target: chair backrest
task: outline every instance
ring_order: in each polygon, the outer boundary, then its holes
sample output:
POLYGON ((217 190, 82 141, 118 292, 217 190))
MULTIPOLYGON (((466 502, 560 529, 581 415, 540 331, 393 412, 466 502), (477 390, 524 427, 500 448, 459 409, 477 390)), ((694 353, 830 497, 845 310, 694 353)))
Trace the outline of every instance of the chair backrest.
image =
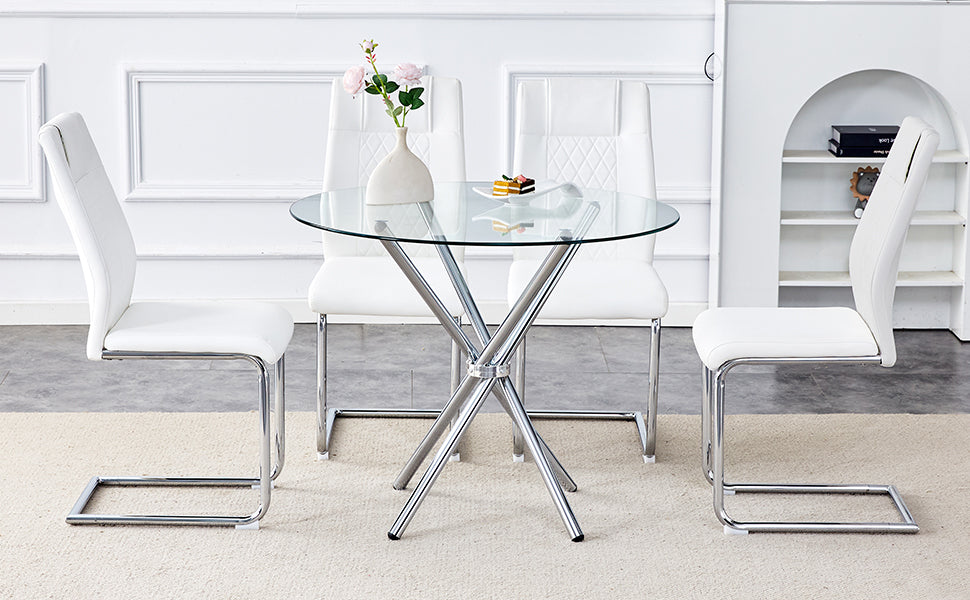
MULTIPOLYGON (((606 78, 559 77, 526 80, 519 84, 516 102, 516 127, 512 176, 523 174, 538 181, 546 179, 656 198, 649 92, 645 83, 606 78)), ((583 258, 628 258, 652 261, 656 236, 642 236, 621 242, 583 246, 583 258)), ((598 222, 631 218, 643 219, 641 215, 599 215, 598 222)))
POLYGON ((893 301, 901 251, 917 200, 927 177, 935 151, 939 143, 939 134, 918 117, 907 117, 903 121, 853 237, 849 257, 849 270, 856 309, 867 323, 879 347, 883 366, 892 366, 896 360, 892 323, 893 301))
POLYGON ((100 360, 105 336, 129 306, 134 283, 136 260, 134 244, 127 221, 108 178, 98 152, 82 117, 77 113, 65 113, 54 118, 40 128, 38 137, 47 159, 56 199, 66 219, 80 257, 89 300, 90 322, 87 344, 87 357, 93 360, 100 360))
MULTIPOLYGON (((323 191, 328 191, 365 185, 375 167, 394 147, 396 140, 393 123, 385 112, 386 108, 378 98, 365 94, 355 98, 344 91, 339 78, 333 84, 327 149, 325 159, 323 191)), ((464 147, 462 95, 461 85, 458 79, 428 76, 423 78, 425 106, 407 114, 408 146, 428 167, 435 182, 463 182, 466 178, 464 147)), ((324 256, 387 256, 382 247, 374 242, 346 236, 324 234, 324 256)), ((412 255, 433 254, 433 246, 423 246, 408 253, 412 255)), ((361 219, 366 218, 361 207, 361 219)))

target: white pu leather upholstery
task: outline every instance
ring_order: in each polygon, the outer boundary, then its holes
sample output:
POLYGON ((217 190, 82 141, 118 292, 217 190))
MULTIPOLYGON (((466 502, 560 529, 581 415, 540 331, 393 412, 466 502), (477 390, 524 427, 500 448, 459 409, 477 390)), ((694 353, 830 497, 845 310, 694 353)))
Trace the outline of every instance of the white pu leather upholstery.
POLYGON ((856 231, 850 248, 849 265, 853 296, 856 308, 868 324, 880 348, 883 366, 890 367, 895 364, 896 356, 892 325, 893 300, 901 251, 917 200, 925 182, 940 138, 938 133, 922 120, 914 117, 907 117, 902 123, 891 151, 884 165, 856 231))
POLYGON ((854 357, 877 356, 879 349, 866 323, 856 311, 842 307, 770 308, 728 307, 708 310, 699 315, 694 324, 693 334, 695 346, 702 361, 709 369, 716 369, 728 361, 743 357, 776 358, 854 357))
MULTIPOLYGON (((521 82, 517 93, 515 146, 513 172, 539 180, 548 179, 656 198, 648 88, 642 83, 599 78, 546 78, 521 82)), ((579 251, 539 314, 542 319, 657 319, 666 314, 668 306, 667 291, 652 264, 656 237, 650 235, 622 241, 585 245, 579 251)), ((546 251, 539 249, 515 249, 509 279, 507 299, 511 306, 526 287, 546 251)), ((596 220, 601 224, 613 219, 623 219, 624 215, 601 216, 596 220)))
POLYGON ((57 201, 67 221, 80 257, 89 301, 90 325, 87 343, 87 357, 93 360, 100 360, 106 334, 128 307, 133 289, 136 257, 134 243, 125 218, 86 126, 80 115, 72 113, 57 116, 39 129, 39 142, 45 152, 57 201))
POLYGON ((125 216, 111 186, 96 148, 82 117, 75 112, 56 116, 40 129, 39 140, 47 158, 57 201, 66 219, 79 253, 87 287, 91 320, 87 344, 87 357, 93 360, 101 359, 103 350, 142 352, 236 353, 257 356, 270 364, 276 363, 283 354, 293 333, 293 321, 288 312, 274 304, 248 302, 151 302, 131 303, 136 261, 135 247, 125 216))
MULTIPOLYGON (((309 287, 310 309, 323 314, 360 315, 423 316, 430 315, 429 309, 399 268, 387 257, 340 257, 327 258, 309 287)), ((438 257, 413 257, 413 263, 440 297, 445 297, 438 290, 451 290, 452 305, 448 306, 454 316, 460 314, 460 305, 453 291, 452 285, 438 257)))
MULTIPOLYGON (((597 260, 582 260, 578 258, 571 263, 559 285, 566 281, 566 275, 570 275, 574 286, 566 289, 569 295, 557 294, 558 286, 545 305, 541 314, 546 317, 577 320, 594 318, 608 320, 637 319, 652 319, 665 314, 668 306, 668 296, 662 282, 652 265, 641 260, 625 259, 597 260), (610 295, 607 301, 603 299, 606 294, 610 295)), ((541 260, 521 259, 513 261, 510 268, 509 281, 510 290, 523 290, 539 268, 541 260)), ((510 295, 509 302, 516 300, 510 295)))
POLYGON ((293 322, 289 313, 280 306, 264 302, 234 301, 191 302, 136 302, 131 304, 104 339, 104 349, 118 351, 246 354, 260 357, 269 364, 274 364, 284 354, 293 332, 293 322))
POLYGON ((889 367, 895 365, 896 355, 892 326, 892 310, 899 259, 907 230, 939 140, 938 132, 916 117, 907 117, 903 122, 854 235, 849 256, 850 275, 856 310, 845 308, 712 308, 699 315, 694 324, 693 337, 698 354, 708 369, 716 370, 728 361, 746 358, 807 358, 879 356, 882 366, 889 367))
MULTIPOLYGON (((411 317, 432 315, 430 310, 378 242, 355 237, 323 233, 324 263, 311 284, 308 295, 310 310, 320 314, 343 314, 411 317)), ((368 96, 355 98, 344 92, 339 81, 333 85, 328 142, 325 162, 323 190, 327 191, 365 185, 375 166, 393 148, 395 141, 393 126, 382 103, 368 96)), ((464 181, 465 173, 461 86, 457 79, 426 76, 423 80, 425 106, 407 115, 409 148, 425 162, 436 182, 464 181)), ((433 246, 412 244, 405 249, 453 316, 462 315, 461 305, 433 246)), ((451 251, 463 267, 463 249, 454 246, 451 251)), ((436 206, 436 214, 440 220, 448 217, 447 207, 436 206)))

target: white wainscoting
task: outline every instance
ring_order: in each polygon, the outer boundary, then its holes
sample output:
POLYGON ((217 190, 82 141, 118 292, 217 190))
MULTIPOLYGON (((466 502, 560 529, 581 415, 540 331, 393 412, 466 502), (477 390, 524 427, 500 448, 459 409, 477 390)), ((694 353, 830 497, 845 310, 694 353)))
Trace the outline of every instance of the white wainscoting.
POLYGON ((34 140, 34 134, 44 121, 44 77, 43 64, 19 65, 0 63, 0 202, 14 201, 33 202, 45 201, 45 174, 40 147, 34 140))
MULTIPOLYGON (((0 54, 6 62, 0 62, 0 323, 83 323, 86 297, 78 261, 64 221, 45 189, 45 172, 34 134, 45 118, 69 110, 83 113, 130 222, 141 261, 136 281, 135 298, 260 298, 282 303, 301 320, 311 319, 305 300, 307 285, 323 259, 319 234, 290 218, 286 204, 320 189, 331 83, 348 66, 362 64, 359 40, 375 38, 382 65, 407 61, 425 65, 428 74, 457 77, 463 81, 468 178, 489 180, 510 169, 514 86, 518 80, 548 74, 620 77, 645 81, 651 87, 658 195, 681 211, 682 222, 657 238, 657 267, 671 291, 671 311, 664 323, 687 326, 707 304, 709 286, 711 87, 702 70, 713 43, 712 0, 613 0, 597 3, 574 0, 427 1, 408 3, 365 1, 91 1, 6 1, 0 8, 0 54)), ((508 252, 471 249, 466 256, 471 285, 490 320, 504 312, 504 278, 510 258, 508 252)))
POLYGON ((306 195, 319 191, 322 181, 315 177, 323 160, 323 148, 318 141, 326 139, 327 113, 320 109, 328 104, 333 79, 343 75, 343 69, 311 70, 279 64, 261 67, 219 65, 206 69, 194 64, 176 65, 125 66, 127 96, 128 184, 126 200, 181 200, 290 201, 295 193, 306 195))

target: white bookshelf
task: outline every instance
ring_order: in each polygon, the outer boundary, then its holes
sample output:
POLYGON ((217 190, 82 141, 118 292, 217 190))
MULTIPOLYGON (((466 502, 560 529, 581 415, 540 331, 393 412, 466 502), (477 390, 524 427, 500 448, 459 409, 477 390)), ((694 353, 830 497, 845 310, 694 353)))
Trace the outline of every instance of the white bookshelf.
POLYGON ((715 80, 715 130, 722 133, 714 150, 715 179, 711 190, 721 215, 717 236, 719 259, 719 290, 716 302, 723 306, 801 306, 852 305, 848 266, 849 247, 858 221, 852 214, 856 204, 849 187, 852 173, 860 167, 882 167, 886 157, 836 157, 827 150, 832 125, 894 125, 910 114, 921 117, 941 132, 941 141, 914 216, 900 259, 894 317, 896 327, 950 328, 959 338, 970 341, 970 289, 967 285, 970 245, 967 234, 970 143, 966 115, 970 114, 970 80, 956 76, 964 70, 955 57, 963 53, 954 41, 970 28, 970 3, 908 2, 871 2, 758 0, 717 0, 715 18, 719 76, 715 80))
MULTIPOLYGON (((827 164, 856 164, 860 163, 875 164, 881 164, 885 162, 885 157, 869 157, 865 158, 855 157, 836 157, 827 150, 783 150, 782 163, 827 164)), ((966 163, 968 159, 967 154, 954 150, 943 150, 935 152, 933 163, 966 163)))

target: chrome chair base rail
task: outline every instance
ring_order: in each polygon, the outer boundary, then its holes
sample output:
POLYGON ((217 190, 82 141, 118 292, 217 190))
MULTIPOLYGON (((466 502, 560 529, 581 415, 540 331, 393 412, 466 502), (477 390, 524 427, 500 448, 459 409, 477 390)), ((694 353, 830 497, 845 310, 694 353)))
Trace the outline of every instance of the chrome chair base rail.
POLYGON ((67 523, 73 525, 146 525, 150 524, 163 525, 233 526, 239 529, 258 529, 259 521, 268 510, 274 481, 282 470, 285 458, 285 362, 282 356, 275 365, 273 387, 275 406, 270 410, 270 380, 266 363, 256 356, 239 354, 166 352, 162 353, 103 351, 103 359, 240 359, 247 360, 257 367, 260 395, 258 407, 260 435, 259 478, 184 477, 109 477, 95 476, 90 479, 66 519, 67 523), (85 508, 100 486, 184 487, 189 486, 220 487, 246 487, 258 490, 259 502, 257 509, 249 515, 230 516, 220 515, 122 514, 102 514, 84 513, 85 508), (275 437, 271 423, 271 411, 276 413, 275 437), (274 436, 276 452, 275 466, 272 460, 274 436))
MULTIPOLYGON (((319 314, 316 331, 317 381, 316 398, 317 431, 316 436, 317 460, 329 460, 334 425, 337 417, 366 418, 437 418, 441 410, 433 409, 355 408, 329 407, 327 395, 327 357, 328 323, 327 314, 319 314)), ((451 363, 451 390, 457 389, 461 376, 462 364, 460 347, 453 341, 451 363)), ((450 460, 460 461, 460 454, 456 449, 450 460)), ((460 317, 451 317, 460 327, 461 321, 460 317)))
POLYGON ((733 367, 744 364, 780 364, 802 362, 880 363, 879 356, 834 357, 803 359, 738 359, 724 364, 716 371, 703 367, 702 437, 703 469, 706 478, 713 488, 715 514, 724 526, 725 533, 769 532, 778 533, 917 533, 919 528, 895 486, 878 484, 789 484, 724 482, 724 377, 733 367), (729 516, 725 508, 725 496, 739 493, 810 494, 844 494, 889 495, 902 520, 898 522, 811 522, 789 521, 738 521, 729 516))
POLYGON ((242 528, 254 523, 258 528, 258 520, 253 518, 259 511, 251 515, 239 516, 146 515, 130 514, 87 514, 83 512, 91 498, 100 486, 122 486, 126 487, 145 486, 200 486, 223 487, 249 487, 258 489, 263 485, 260 479, 215 478, 120 477, 102 477, 96 476, 91 479, 67 517, 66 522, 73 525, 93 524, 98 525, 111 525, 115 524, 128 525, 148 524, 183 525, 236 526, 242 528))
MULTIPOLYGON (((531 420, 541 419, 560 420, 570 419, 587 420, 621 420, 634 422, 638 434, 643 459, 645 463, 655 463, 655 454, 647 454, 648 438, 648 430, 642 412, 638 411, 619 412, 609 411, 554 410, 526 410, 531 420)), ((514 458, 517 462, 521 461, 522 454, 514 453, 514 458)))
MULTIPOLYGON (((641 455, 644 462, 650 464, 655 463, 657 418, 658 407, 661 319, 657 318, 650 321, 650 354, 648 370, 648 392, 645 411, 572 411, 568 410, 546 411, 528 411, 529 417, 542 418, 609 419, 634 421, 641 443, 641 455)), ((522 339, 515 356, 515 385, 524 403, 526 384, 526 339, 522 339)), ((514 426, 513 433, 513 461, 523 463, 523 453, 524 441, 520 431, 514 426)))
POLYGON ((727 518, 723 519, 726 533, 729 529, 739 532, 814 533, 918 533, 919 528, 895 486, 862 484, 842 485, 810 484, 725 484, 724 492, 745 493, 818 494, 846 494, 889 495, 902 520, 901 522, 796 522, 780 521, 745 522, 727 518))
POLYGON ((317 460, 328 460, 331 445, 334 426, 338 417, 363 418, 437 418, 441 411, 437 409, 404 409, 366 408, 341 408, 330 407, 326 408, 325 431, 322 447, 327 448, 327 451, 320 451, 318 446, 317 460))

